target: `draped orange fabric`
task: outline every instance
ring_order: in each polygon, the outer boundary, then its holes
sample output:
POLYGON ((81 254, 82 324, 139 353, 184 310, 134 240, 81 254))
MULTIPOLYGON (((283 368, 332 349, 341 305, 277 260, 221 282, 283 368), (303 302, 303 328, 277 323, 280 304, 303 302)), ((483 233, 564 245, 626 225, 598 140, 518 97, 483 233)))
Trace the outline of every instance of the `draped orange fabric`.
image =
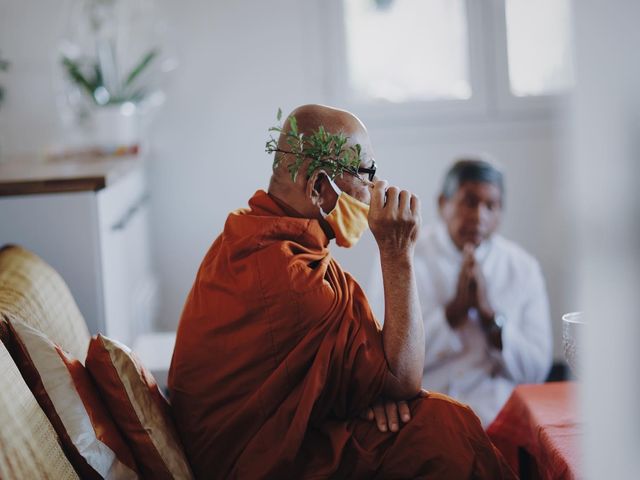
POLYGON ((188 456, 197 478, 492 478, 510 478, 510 471, 485 435, 476 416, 467 408, 437 393, 411 402, 412 420, 397 433, 380 433, 373 422, 358 419, 358 413, 370 406, 381 393, 388 370, 382 346, 382 335, 359 285, 330 257, 327 238, 317 221, 290 217, 264 192, 259 190, 249 202, 249 209, 233 212, 203 261, 183 310, 169 376, 169 386, 173 413, 188 456))

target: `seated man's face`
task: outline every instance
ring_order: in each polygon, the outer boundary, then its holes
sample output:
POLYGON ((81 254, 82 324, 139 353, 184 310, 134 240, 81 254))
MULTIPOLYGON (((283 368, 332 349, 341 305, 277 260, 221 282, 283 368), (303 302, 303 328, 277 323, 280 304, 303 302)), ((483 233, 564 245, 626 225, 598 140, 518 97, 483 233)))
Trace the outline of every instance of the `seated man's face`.
POLYGON ((476 247, 491 236, 497 229, 500 223, 502 211, 502 202, 500 188, 492 183, 472 181, 463 182, 454 195, 448 199, 441 196, 439 200, 439 211, 447 227, 450 237, 458 249, 462 250, 465 244, 469 243, 476 247))

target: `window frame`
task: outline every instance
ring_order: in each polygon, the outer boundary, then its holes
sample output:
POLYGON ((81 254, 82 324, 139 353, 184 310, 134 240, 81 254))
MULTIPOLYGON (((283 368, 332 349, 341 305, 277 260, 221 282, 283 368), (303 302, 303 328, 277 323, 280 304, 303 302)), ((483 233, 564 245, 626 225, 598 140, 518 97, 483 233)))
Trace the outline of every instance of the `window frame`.
POLYGON ((494 79, 496 87, 496 110, 505 114, 529 114, 529 116, 537 116, 541 115, 554 116, 558 114, 566 102, 569 92, 530 96, 517 96, 512 93, 509 75, 507 31, 506 18, 506 0, 488 0, 489 13, 492 19, 493 28, 486 34, 493 36, 494 64, 494 79))
POLYGON ((322 40, 324 45, 325 87, 326 95, 329 102, 357 112, 369 122, 403 124, 428 123, 467 120, 555 117, 562 108, 567 97, 566 93, 524 97, 519 97, 512 94, 509 81, 505 0, 465 0, 468 33, 469 77, 472 93, 470 99, 454 99, 411 101, 394 104, 379 103, 356 100, 350 96, 346 48, 345 21, 343 5, 344 0, 318 0, 317 12, 324 16, 322 32, 327 33, 322 40))

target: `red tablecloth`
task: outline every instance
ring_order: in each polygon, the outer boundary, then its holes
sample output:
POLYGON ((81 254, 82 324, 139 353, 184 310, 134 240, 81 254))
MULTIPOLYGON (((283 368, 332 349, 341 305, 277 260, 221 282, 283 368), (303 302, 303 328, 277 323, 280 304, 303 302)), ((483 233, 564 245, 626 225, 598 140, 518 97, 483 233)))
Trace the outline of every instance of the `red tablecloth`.
POLYGON ((521 385, 517 387, 497 417, 488 429, 488 433, 494 443, 501 451, 514 470, 522 472, 522 477, 550 479, 581 479, 580 468, 579 444, 582 431, 577 412, 577 386, 571 382, 557 382, 535 385, 521 385), (531 471, 522 471, 519 462, 518 449, 524 449, 534 460, 525 467, 531 471))

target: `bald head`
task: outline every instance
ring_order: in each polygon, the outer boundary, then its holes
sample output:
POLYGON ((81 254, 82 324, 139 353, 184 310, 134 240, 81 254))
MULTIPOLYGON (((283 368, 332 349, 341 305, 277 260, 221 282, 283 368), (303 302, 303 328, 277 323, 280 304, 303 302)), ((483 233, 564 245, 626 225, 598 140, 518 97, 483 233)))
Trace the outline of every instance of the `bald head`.
MULTIPOLYGON (((347 136, 359 133, 366 133, 366 129, 363 123, 354 115, 348 111, 322 105, 312 104, 301 106, 292 111, 286 121, 284 127, 285 132, 290 129, 290 119, 293 115, 296 119, 299 132, 308 135, 322 126, 329 132, 335 134, 342 132, 347 136)), ((282 134, 279 141, 281 142, 285 141, 284 137, 282 134)), ((286 145, 278 143, 280 147, 285 147, 286 145)))
MULTIPOLYGON (((295 156, 283 153, 291 150, 288 141, 287 133, 291 132, 291 118, 295 117, 298 132, 308 138, 322 126, 328 133, 335 134, 343 133, 349 140, 347 146, 352 146, 361 141, 368 140, 366 129, 360 120, 354 115, 347 111, 322 105, 311 104, 300 106, 290 113, 285 122, 278 140, 277 164, 278 168, 274 169, 274 177, 287 176, 289 164, 295 160, 295 156)), ((306 167, 301 171, 306 171, 306 167)))
MULTIPOLYGON (((311 104, 298 107, 290 113, 284 123, 277 145, 276 159, 269 186, 269 193, 297 210, 304 216, 308 216, 315 212, 312 216, 317 217, 317 206, 311 197, 314 193, 316 178, 320 172, 307 172, 311 159, 307 158, 300 167, 295 182, 291 177, 289 166, 296 161, 296 156, 287 152, 292 151, 287 134, 291 132, 292 117, 295 117, 298 132, 308 138, 322 127, 327 132, 334 135, 343 134, 347 139, 346 148, 353 147, 360 144, 361 152, 360 158, 362 166, 368 165, 373 157, 372 150, 367 131, 363 123, 353 114, 344 110, 323 105, 311 104)), ((336 178, 336 182, 340 184, 346 181, 342 178, 336 178)))
MULTIPOLYGON (((291 131, 291 118, 295 116, 298 132, 308 137, 322 126, 328 133, 335 134, 343 133, 348 138, 347 147, 359 144, 361 148, 370 150, 370 144, 367 131, 363 123, 354 115, 348 111, 327 106, 314 104, 299 106, 290 113, 285 122, 278 140, 278 152, 276 152, 276 160, 271 183, 291 182, 288 166, 296 160, 295 155, 286 154, 292 150, 288 143, 287 133, 291 131)), ((309 158, 299 171, 304 174, 307 170, 309 158)), ((301 175, 300 182, 300 186, 305 179, 306 175, 301 175)))

